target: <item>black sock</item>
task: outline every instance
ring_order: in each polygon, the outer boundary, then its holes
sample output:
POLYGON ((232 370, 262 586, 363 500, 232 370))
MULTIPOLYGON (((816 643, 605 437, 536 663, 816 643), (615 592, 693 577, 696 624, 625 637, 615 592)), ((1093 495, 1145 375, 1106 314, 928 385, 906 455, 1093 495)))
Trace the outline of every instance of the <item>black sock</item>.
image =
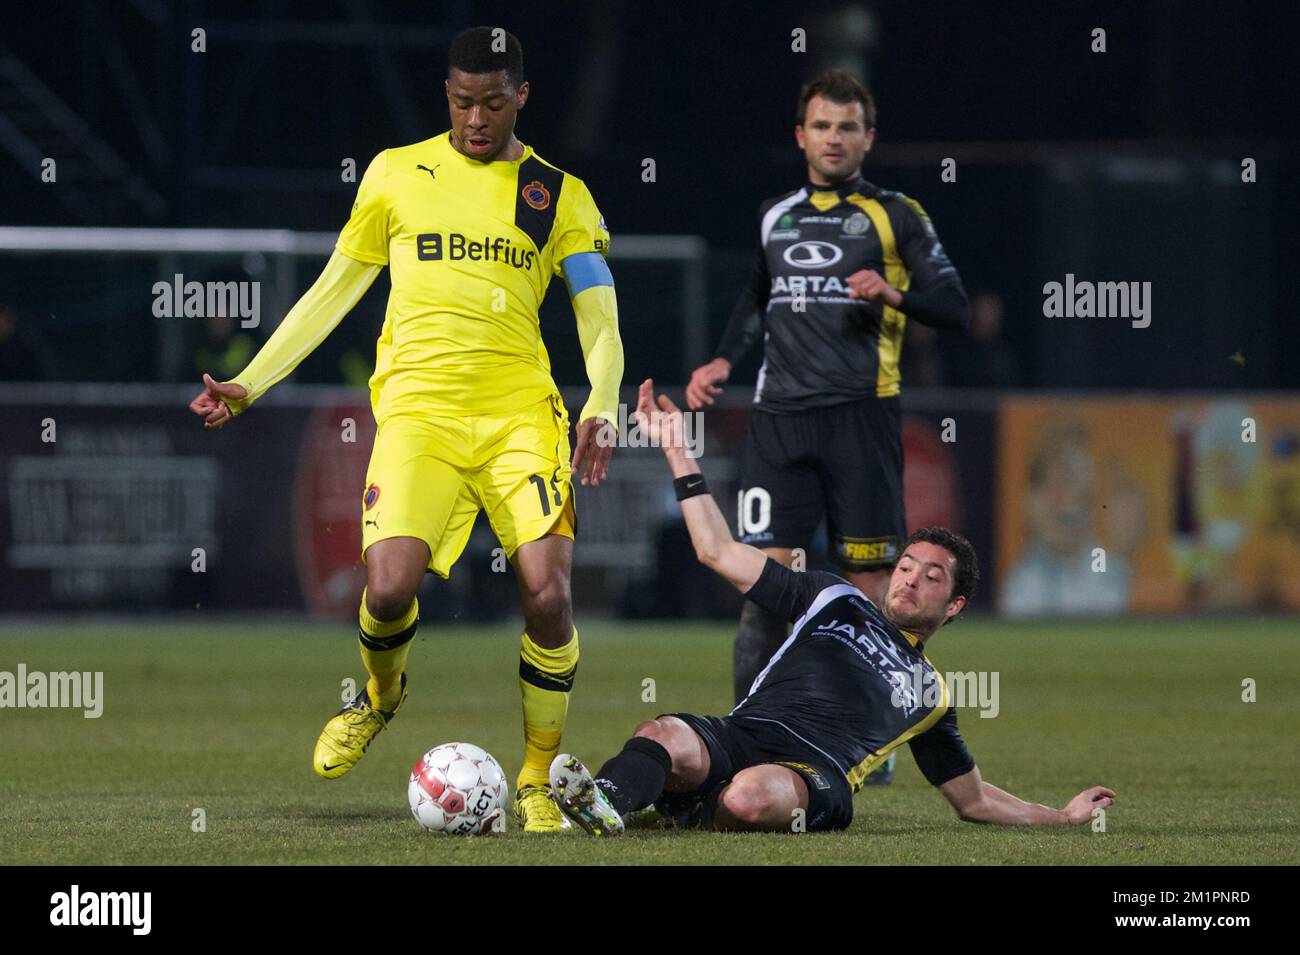
POLYGON ((596 777, 596 782, 602 789, 620 815, 644 808, 654 802, 662 792, 671 768, 671 756, 658 741, 644 737, 633 737, 625 745, 622 751, 603 765, 596 777))
POLYGON ((746 697, 755 678, 788 637, 788 625, 784 619, 761 608, 751 601, 746 600, 743 607, 733 652, 734 701, 737 705, 746 697))

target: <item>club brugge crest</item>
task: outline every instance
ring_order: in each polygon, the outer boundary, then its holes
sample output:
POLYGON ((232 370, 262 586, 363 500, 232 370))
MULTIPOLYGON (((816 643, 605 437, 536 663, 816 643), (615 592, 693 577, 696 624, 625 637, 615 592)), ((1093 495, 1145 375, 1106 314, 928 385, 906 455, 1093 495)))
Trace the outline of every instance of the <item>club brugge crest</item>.
POLYGON ((551 199, 550 193, 540 181, 533 180, 522 189, 522 196, 527 204, 533 209, 539 211, 545 210, 549 206, 551 199))
POLYGON ((371 484, 366 490, 364 496, 364 502, 365 510, 370 510, 378 501, 380 494, 380 487, 376 484, 371 484))

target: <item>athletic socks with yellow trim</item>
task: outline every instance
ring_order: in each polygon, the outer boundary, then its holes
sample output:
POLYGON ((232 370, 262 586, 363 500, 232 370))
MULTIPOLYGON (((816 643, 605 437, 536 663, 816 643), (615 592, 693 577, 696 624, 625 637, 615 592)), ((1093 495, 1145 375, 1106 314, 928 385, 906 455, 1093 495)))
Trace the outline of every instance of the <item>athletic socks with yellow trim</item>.
POLYGON ((364 590, 359 615, 360 628, 359 637, 361 657, 368 673, 367 692, 372 706, 384 711, 393 711, 401 701, 401 675, 404 670, 411 643, 418 626, 418 600, 413 600, 405 614, 395 621, 380 621, 369 613, 364 590))
POLYGON ((517 780, 517 790, 527 786, 549 786, 549 767, 558 752, 579 657, 578 635, 575 627, 570 640, 562 647, 551 649, 539 647, 526 632, 522 635, 519 672, 519 683, 522 697, 525 745, 525 759, 517 780))
POLYGON ((671 755, 658 741, 644 737, 633 737, 626 742, 621 752, 606 762, 596 776, 595 782, 604 792, 617 812, 623 816, 652 804, 661 796, 671 768, 671 755))

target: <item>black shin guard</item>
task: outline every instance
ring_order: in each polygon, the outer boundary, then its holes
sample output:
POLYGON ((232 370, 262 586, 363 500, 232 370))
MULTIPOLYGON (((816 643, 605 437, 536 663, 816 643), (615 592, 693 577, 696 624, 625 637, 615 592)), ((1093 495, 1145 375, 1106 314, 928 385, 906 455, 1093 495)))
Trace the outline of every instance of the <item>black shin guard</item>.
POLYGON ((747 695, 754 680, 771 657, 784 642, 788 635, 788 625, 784 619, 761 608, 751 601, 746 600, 742 610, 738 632, 734 644, 733 659, 734 699, 737 704, 747 695))
POLYGON ((595 779, 620 815, 644 808, 654 802, 662 792, 671 768, 671 757, 667 750, 657 741, 644 737, 633 737, 625 745, 622 751, 603 765, 595 779))

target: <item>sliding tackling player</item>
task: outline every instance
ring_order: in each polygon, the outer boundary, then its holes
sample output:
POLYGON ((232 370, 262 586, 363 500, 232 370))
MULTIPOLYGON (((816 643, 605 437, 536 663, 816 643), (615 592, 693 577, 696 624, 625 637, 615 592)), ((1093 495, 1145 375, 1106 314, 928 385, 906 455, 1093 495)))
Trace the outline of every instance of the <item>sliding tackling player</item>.
POLYGON ((575 519, 571 471, 593 486, 606 476, 613 444, 623 360, 605 223, 584 183, 544 161, 514 136, 515 119, 529 97, 520 43, 508 33, 483 27, 465 31, 452 42, 446 84, 452 129, 429 140, 380 152, 364 173, 352 214, 324 271, 243 372, 224 384, 205 376, 205 391, 190 404, 208 428, 220 428, 286 375, 330 333, 387 264, 392 287, 370 387, 377 432, 360 505, 366 581, 360 608, 360 652, 370 677, 364 689, 326 725, 317 742, 312 765, 329 780, 349 772, 398 711, 407 694, 406 658, 418 624, 417 590, 427 570, 446 578, 463 550, 480 509, 484 511, 517 575, 525 623, 519 665, 526 756, 516 786, 516 814, 526 832, 570 828, 549 796, 548 767, 558 749, 580 651, 572 617, 570 578, 575 519), (579 419, 576 450, 569 460, 569 416, 553 380, 537 312, 554 273, 566 278, 592 391, 579 419))
POLYGON ((977 560, 969 541, 943 528, 918 529, 905 541, 880 606, 847 581, 826 572, 793 572, 760 550, 734 540, 693 459, 685 452, 681 413, 664 395, 655 399, 651 380, 640 386, 637 425, 664 451, 698 559, 767 611, 795 628, 764 668, 747 697, 725 718, 675 713, 642 723, 620 753, 604 764, 594 779, 578 758, 561 754, 551 766, 552 794, 566 814, 592 835, 622 833, 624 815, 654 803, 684 824, 722 830, 809 831, 846 828, 852 820, 852 796, 869 773, 896 748, 907 742, 922 772, 964 820, 1009 825, 1083 823, 1114 801, 1114 791, 1098 785, 1077 794, 1062 810, 1027 802, 984 781, 960 735, 945 680, 924 655, 926 641, 964 609, 978 582, 977 560))

